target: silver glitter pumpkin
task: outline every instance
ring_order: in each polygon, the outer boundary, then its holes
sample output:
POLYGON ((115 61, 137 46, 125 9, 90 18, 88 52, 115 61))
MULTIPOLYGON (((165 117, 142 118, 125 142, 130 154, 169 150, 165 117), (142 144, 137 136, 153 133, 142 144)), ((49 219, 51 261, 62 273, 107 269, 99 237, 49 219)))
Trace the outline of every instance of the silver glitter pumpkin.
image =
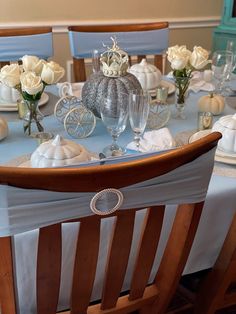
POLYGON ((128 66, 128 57, 127 53, 120 49, 117 45, 116 41, 112 37, 113 43, 112 48, 108 48, 108 50, 102 54, 100 60, 102 64, 102 71, 97 72, 93 73, 85 83, 82 89, 82 101, 85 106, 90 110, 98 117, 100 117, 100 106, 103 100, 103 98, 108 96, 117 101, 118 105, 122 100, 122 93, 129 93, 129 91, 136 89, 141 91, 142 88, 137 78, 132 74, 127 72, 128 66))

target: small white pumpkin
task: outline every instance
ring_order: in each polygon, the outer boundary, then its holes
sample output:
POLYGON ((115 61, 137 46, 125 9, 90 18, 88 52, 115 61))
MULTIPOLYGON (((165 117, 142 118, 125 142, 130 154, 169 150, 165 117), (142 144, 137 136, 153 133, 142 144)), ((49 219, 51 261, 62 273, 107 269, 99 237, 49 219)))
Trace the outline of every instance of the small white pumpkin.
POLYGON ((90 161, 93 155, 89 152, 81 145, 69 140, 64 139, 58 135, 54 139, 43 143, 35 150, 31 156, 31 166, 35 168, 54 167, 59 167, 67 165, 79 164, 80 162, 90 161))
POLYGON ((6 120, 1 115, 0 118, 0 140, 5 139, 3 138, 7 137, 8 133, 8 125, 6 120))
POLYGON ((222 133, 222 138, 219 140, 218 144, 218 148, 224 151, 232 153, 236 153, 236 114, 232 115, 227 115, 222 117, 214 123, 212 130, 213 131, 217 131, 221 133, 222 133))
POLYGON ((198 103, 198 107, 200 112, 210 112, 214 115, 218 115, 222 113, 224 109, 225 105, 225 103, 224 98, 220 95, 215 95, 217 94, 210 93, 209 95, 205 95, 199 98, 198 103))
POLYGON ((136 77, 139 81, 141 85, 144 90, 150 90, 155 88, 159 85, 161 81, 162 75, 159 69, 155 66, 147 62, 146 59, 142 59, 140 63, 132 65, 129 70, 129 72, 136 76, 136 77))

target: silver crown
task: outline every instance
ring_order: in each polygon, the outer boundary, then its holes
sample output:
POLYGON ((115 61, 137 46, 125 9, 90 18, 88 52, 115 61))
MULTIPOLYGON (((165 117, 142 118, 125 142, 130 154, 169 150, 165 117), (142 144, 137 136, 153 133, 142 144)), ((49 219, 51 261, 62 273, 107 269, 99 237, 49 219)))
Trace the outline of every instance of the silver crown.
POLYGON ((102 70, 104 75, 108 77, 117 77, 126 75, 127 72, 129 59, 128 58, 128 54, 120 48, 117 44, 117 40, 111 37, 112 42, 113 40, 113 46, 111 47, 106 47, 108 48, 101 56, 100 60, 102 64, 102 70))

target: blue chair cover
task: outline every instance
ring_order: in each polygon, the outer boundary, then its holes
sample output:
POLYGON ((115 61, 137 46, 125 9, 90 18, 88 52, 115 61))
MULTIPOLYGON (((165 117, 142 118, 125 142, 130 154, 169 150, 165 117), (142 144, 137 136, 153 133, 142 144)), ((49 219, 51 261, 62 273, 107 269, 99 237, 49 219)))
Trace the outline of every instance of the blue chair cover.
MULTIPOLYGON (((90 208, 90 202, 96 193, 95 192, 77 193, 67 193, 39 190, 35 190, 23 189, 5 185, 0 185, 0 197, 1 201, 0 206, 0 237, 20 233, 63 221, 93 214, 90 208)), ((214 160, 215 148, 189 163, 179 167, 161 176, 132 185, 121 188, 120 190, 124 196, 124 201, 120 209, 133 208, 143 208, 159 204, 169 204, 192 203, 199 202, 205 199, 209 182, 211 176, 214 160)), ((110 208, 114 200, 113 196, 108 196, 102 204, 106 207, 110 208)))
POLYGON ((38 58, 47 59, 53 55, 53 51, 52 32, 48 33, 38 34, 32 35, 18 36, 0 37, 0 61, 15 61, 19 60, 22 56, 26 55, 34 55, 40 57, 38 58))
POLYGON ((94 33, 86 32, 79 32, 69 31, 69 36, 71 51, 72 56, 76 58, 90 58, 94 49, 98 50, 99 54, 106 50, 104 46, 111 46, 111 37, 115 37, 117 39, 118 45, 130 55, 145 55, 162 54, 168 47, 169 28, 165 28, 163 29, 145 31, 123 32, 92 32, 94 33))

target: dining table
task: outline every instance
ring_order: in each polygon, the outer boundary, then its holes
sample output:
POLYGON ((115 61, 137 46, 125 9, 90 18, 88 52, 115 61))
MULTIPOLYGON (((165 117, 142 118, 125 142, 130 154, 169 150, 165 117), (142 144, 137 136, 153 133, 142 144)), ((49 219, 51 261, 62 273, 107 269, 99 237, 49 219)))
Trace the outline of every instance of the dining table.
MULTIPOLYGON (((228 160, 216 161, 214 167, 204 207, 196 235, 185 269, 183 274, 188 274, 212 267, 218 255, 236 208, 236 158, 230 164, 228 160)), ((51 132, 54 136, 58 134, 64 138, 74 141, 82 145, 92 152, 99 154, 112 140, 106 128, 100 119, 96 117, 96 125, 92 134, 85 138, 73 138, 66 131, 63 124, 55 117, 54 109, 59 100, 58 85, 46 87, 45 93, 49 96, 47 102, 39 108, 44 115, 42 123, 46 132, 51 132)), ((23 127, 23 121, 19 119, 17 111, 0 110, 0 116, 5 117, 8 123, 9 133, 7 137, 0 142, 0 165, 17 166, 29 159, 31 154, 36 150, 39 144, 35 138, 24 134, 23 127)), ((34 289, 29 289, 26 278, 31 277, 30 263, 34 263, 35 255, 30 260, 27 256, 27 244, 32 246, 36 239, 37 232, 30 231, 25 233, 14 236, 14 246, 13 246, 17 279, 16 284, 18 293, 20 313, 25 313, 24 308, 29 308, 34 298, 34 289), (27 289, 28 301, 23 301, 27 289)), ((177 146, 187 144, 190 136, 198 131, 198 101, 201 96, 208 94, 208 91, 190 91, 186 100, 186 119, 175 119, 175 95, 174 90, 169 94, 168 101, 171 112, 171 116, 166 126, 175 140, 177 146)), ((71 260, 65 260, 63 264, 62 277, 62 285, 60 293, 60 300, 61 308, 66 308, 70 287, 67 279, 72 275, 71 260)), ((175 205, 168 205, 166 210, 160 244, 160 250, 156 257, 156 265, 165 243, 172 224, 175 212, 175 205)), ((226 97, 224 111, 219 115, 213 117, 213 123, 222 116, 236 114, 236 97, 226 97)), ((125 147, 132 141, 134 136, 129 123, 118 139, 119 144, 125 147)), ((73 224, 65 227, 64 242, 72 243, 74 238, 71 231, 78 227, 73 224)), ((101 289, 99 282, 99 274, 97 274, 92 299, 99 298, 101 289)), ((104 236, 111 231, 110 223, 104 222, 101 229, 104 236)), ((129 278, 127 274, 124 284, 123 289, 128 285, 129 278)), ((127 154, 140 154, 140 153, 127 150, 127 154)), ((164 80, 174 85, 173 81, 165 77, 164 80)), ((67 245, 66 250, 70 250, 72 245, 67 245)), ((106 266, 100 265, 100 269, 106 266)), ((151 277, 155 272, 154 268, 151 277)), ((106 245, 103 250, 107 249, 106 245)))

